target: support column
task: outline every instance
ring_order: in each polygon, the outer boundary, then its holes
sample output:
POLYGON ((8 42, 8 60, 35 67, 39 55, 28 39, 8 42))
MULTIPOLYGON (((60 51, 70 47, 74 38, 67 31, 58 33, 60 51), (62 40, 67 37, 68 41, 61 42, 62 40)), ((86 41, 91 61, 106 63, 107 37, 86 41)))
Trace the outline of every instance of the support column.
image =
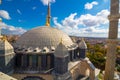
POLYGON ((106 61, 105 70, 104 80, 115 80, 113 79, 114 77, 114 71, 115 67, 116 55, 117 44, 118 30, 118 26, 119 12, 119 0, 111 0, 111 4, 110 15, 108 17, 110 22, 109 27, 109 35, 107 43, 108 48, 107 49, 107 57, 106 61))
POLYGON ((24 58, 24 63, 23 61, 24 67, 27 67, 27 55, 25 53, 24 58))
POLYGON ((45 54, 43 55, 42 56, 42 69, 44 69, 45 71, 47 62, 46 55, 47 54, 45 54))
POLYGON ((55 59, 54 54, 53 52, 50 56, 51 58, 51 68, 54 68, 54 57, 55 59))

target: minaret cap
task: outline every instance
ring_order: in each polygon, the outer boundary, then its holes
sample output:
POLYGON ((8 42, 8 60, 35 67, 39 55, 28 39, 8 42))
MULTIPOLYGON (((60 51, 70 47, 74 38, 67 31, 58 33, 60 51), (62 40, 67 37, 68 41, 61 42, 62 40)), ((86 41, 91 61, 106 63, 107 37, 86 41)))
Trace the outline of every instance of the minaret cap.
POLYGON ((87 49, 87 46, 84 40, 84 38, 82 38, 81 42, 79 44, 79 48, 83 49, 87 49))
POLYGON ((48 1, 48 8, 46 20, 46 26, 50 26, 50 17, 51 19, 50 12, 50 3, 48 1))
POLYGON ((62 38, 61 39, 61 40, 55 51, 54 55, 57 57, 64 57, 68 56, 68 52, 69 54, 68 50, 63 43, 62 38))

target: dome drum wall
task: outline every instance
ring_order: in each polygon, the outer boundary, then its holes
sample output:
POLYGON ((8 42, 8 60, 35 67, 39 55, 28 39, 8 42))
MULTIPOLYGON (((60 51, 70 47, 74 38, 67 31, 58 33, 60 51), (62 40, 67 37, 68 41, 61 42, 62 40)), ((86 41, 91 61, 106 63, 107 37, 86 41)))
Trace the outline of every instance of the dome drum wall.
POLYGON ((14 71, 24 73, 29 73, 33 71, 35 72, 33 73, 44 73, 44 71, 51 70, 52 69, 54 64, 53 65, 54 58, 53 54, 17 54, 16 57, 16 70, 14 71))

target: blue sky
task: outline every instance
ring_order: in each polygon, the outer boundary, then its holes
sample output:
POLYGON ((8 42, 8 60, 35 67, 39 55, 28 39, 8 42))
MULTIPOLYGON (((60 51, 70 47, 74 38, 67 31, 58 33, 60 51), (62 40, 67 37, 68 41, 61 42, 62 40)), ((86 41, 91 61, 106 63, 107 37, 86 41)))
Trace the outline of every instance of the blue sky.
MULTIPOLYGON (((107 18, 107 17, 109 14, 109 7, 110 3, 109 0, 49 0, 51 3, 51 26, 59 29, 70 35, 80 36, 85 37, 107 37, 109 22, 107 18)), ((22 34, 28 30, 39 26, 43 26, 45 25, 47 9, 47 4, 48 0, 2 0, 2 4, 0 6, 0 17, 2 18, 3 22, 1 23, 2 29, 2 33, 5 34, 22 34)))

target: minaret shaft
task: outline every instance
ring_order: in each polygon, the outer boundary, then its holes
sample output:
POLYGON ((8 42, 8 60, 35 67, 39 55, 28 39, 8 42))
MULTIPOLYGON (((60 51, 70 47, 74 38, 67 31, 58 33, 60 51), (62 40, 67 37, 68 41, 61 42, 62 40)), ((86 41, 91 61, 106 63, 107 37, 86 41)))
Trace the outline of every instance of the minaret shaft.
POLYGON ((108 17, 110 22, 109 25, 109 36, 107 42, 108 49, 107 50, 107 56, 106 54, 107 58, 106 60, 105 71, 104 80, 115 80, 113 79, 114 77, 115 64, 116 58, 116 54, 117 44, 118 30, 118 22, 119 16, 118 18, 119 12, 119 0, 111 0, 111 4, 110 15, 108 17))

